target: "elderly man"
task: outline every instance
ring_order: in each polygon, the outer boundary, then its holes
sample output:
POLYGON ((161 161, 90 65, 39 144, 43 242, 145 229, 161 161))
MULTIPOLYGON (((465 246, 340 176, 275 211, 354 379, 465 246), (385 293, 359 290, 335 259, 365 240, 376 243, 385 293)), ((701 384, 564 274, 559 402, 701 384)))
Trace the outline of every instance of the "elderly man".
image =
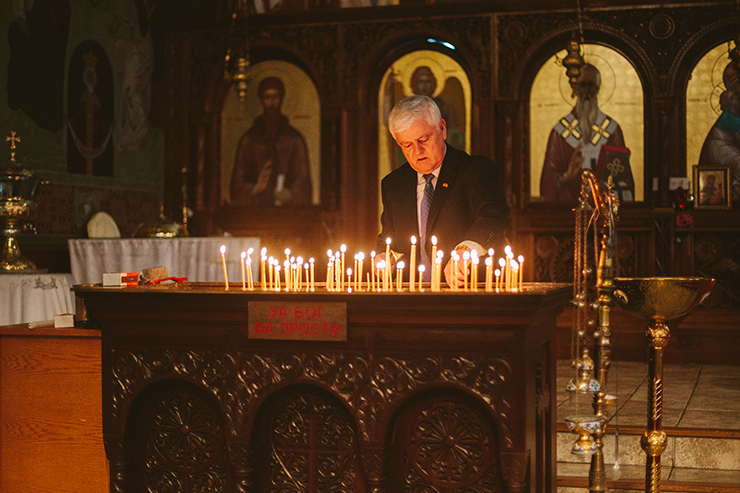
MULTIPOLYGON (((540 183, 540 195, 543 201, 558 202, 576 202, 580 195, 582 169, 596 169, 599 157, 604 146, 624 148, 625 144, 621 128, 615 120, 602 112, 599 108, 597 96, 601 85, 601 76, 597 68, 586 63, 581 69, 581 73, 573 88, 577 99, 576 104, 572 111, 557 122, 550 133, 540 183)), ((629 163, 617 173, 613 173, 614 185, 620 192, 621 200, 634 201, 634 182, 629 163)))
MULTIPOLYGON (((446 144, 447 129, 438 107, 428 96, 415 95, 400 101, 389 115, 389 129, 408 162, 388 174, 382 181, 381 187, 383 208, 381 219, 382 230, 378 238, 378 249, 384 251, 387 237, 391 239, 391 247, 394 252, 409 255, 412 235, 420 239, 418 251, 420 265, 426 265, 425 281, 430 271, 431 237, 436 235, 439 247, 449 260, 452 250, 475 250, 482 257, 490 246, 501 252, 505 242, 504 233, 508 219, 509 209, 499 189, 497 168, 489 158, 482 156, 471 156, 446 144)), ((462 262, 458 264, 458 272, 452 273, 452 263, 448 261, 443 273, 448 284, 453 283, 453 275, 462 280, 464 275, 462 262)))

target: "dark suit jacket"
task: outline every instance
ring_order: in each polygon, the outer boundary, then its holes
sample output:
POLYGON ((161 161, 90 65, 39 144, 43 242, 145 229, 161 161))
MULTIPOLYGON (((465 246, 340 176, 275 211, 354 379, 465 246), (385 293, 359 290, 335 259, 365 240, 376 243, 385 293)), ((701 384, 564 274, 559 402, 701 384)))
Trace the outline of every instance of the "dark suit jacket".
MULTIPOLYGON (((448 145, 437 182, 428 218, 426 244, 427 253, 431 256, 431 236, 436 235, 439 247, 444 253, 444 264, 448 260, 453 249, 463 240, 472 240, 487 249, 493 247, 496 251, 495 257, 503 256, 505 241, 504 232, 508 221, 509 209, 499 188, 497 168, 491 159, 483 156, 471 156, 448 145)), ((411 244, 410 240, 412 235, 419 239, 416 190, 418 173, 405 163, 382 179, 381 187, 383 208, 381 219, 382 230, 378 237, 378 253, 385 252, 386 238, 392 238, 391 249, 404 255, 407 263, 411 244)))

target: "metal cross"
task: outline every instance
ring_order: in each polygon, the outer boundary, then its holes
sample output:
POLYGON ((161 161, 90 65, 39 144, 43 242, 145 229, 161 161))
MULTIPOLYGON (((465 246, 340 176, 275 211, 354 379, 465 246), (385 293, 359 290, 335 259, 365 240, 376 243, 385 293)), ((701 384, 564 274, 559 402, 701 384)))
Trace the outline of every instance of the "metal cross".
POLYGON ((592 129, 594 133, 590 142, 594 145, 596 145, 601 137, 608 139, 611 135, 607 130, 607 128, 611 122, 609 118, 606 118, 601 126, 594 124, 592 125, 592 129))
POLYGON ((577 139, 581 138, 580 132, 577 130, 578 120, 574 119, 572 123, 568 122, 565 118, 561 118, 560 123, 565 127, 561 135, 563 138, 567 138, 571 134, 577 139))

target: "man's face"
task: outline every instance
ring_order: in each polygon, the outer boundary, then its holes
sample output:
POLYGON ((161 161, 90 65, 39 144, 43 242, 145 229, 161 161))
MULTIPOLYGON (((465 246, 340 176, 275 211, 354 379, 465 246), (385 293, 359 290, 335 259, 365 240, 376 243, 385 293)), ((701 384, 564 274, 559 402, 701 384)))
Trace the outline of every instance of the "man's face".
POLYGON ((397 133, 395 138, 409 164, 416 171, 423 174, 432 172, 442 164, 445 153, 445 141, 447 134, 446 123, 444 119, 440 120, 440 125, 436 128, 423 119, 415 122, 404 132, 397 133))
POLYGON ((432 96, 433 88, 436 83, 428 74, 423 74, 418 77, 417 81, 416 92, 417 95, 425 95, 430 97, 432 96))
POLYGON ((261 98, 262 104, 265 112, 278 112, 280 109, 282 101, 282 98, 279 90, 270 88, 263 91, 261 98))
POLYGON ((578 98, 584 100, 591 100, 598 94, 599 86, 597 83, 597 75, 591 71, 583 71, 576 84, 575 93, 578 98))

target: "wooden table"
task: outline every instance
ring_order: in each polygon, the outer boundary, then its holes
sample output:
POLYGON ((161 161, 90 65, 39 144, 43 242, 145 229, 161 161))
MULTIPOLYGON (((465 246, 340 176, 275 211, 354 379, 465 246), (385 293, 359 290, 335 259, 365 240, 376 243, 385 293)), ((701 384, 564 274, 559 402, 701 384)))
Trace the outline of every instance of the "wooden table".
POLYGON ((241 285, 194 284, 116 289, 76 285, 75 294, 84 300, 88 321, 102 331, 104 437, 109 461, 111 491, 177 490, 274 491, 281 487, 298 491, 340 491, 395 492, 433 484, 444 491, 477 487, 480 491, 555 492, 556 486, 555 319, 571 296, 569 285, 529 284, 520 293, 451 292, 395 293, 265 292, 241 291, 241 285), (281 323, 297 340, 254 339, 265 335, 268 321, 276 334, 281 323), (310 320, 307 316, 332 312, 332 316, 310 320))

